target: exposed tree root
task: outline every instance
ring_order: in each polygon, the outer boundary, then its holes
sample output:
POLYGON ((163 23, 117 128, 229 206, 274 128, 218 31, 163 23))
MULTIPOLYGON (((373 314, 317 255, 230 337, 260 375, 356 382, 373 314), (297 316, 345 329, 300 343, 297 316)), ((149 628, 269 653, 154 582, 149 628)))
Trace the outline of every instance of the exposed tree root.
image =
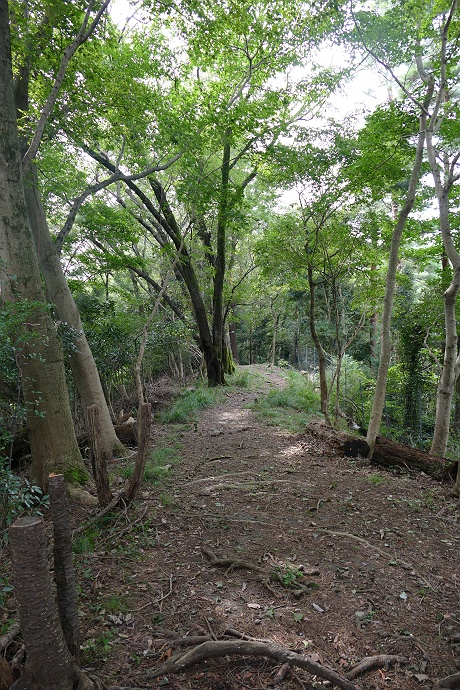
POLYGON ((20 627, 19 623, 14 623, 10 628, 7 633, 0 637, 0 653, 9 646, 14 639, 20 632, 20 627))
POLYGON ((201 548, 202 552, 208 559, 213 566, 218 567, 225 568, 230 571, 240 569, 244 569, 253 571, 268 577, 268 573, 266 569, 260 567, 250 562, 233 558, 218 558, 209 548, 202 546, 201 548))
POLYGON ((173 656, 147 677, 154 678, 166 673, 181 673, 193 665, 206 660, 230 655, 253 656, 263 656, 272 658, 283 664, 301 668, 316 676, 329 681, 334 685, 345 690, 358 690, 357 686, 344 677, 314 661, 307 656, 293 652, 272 642, 250 640, 225 640, 206 642, 184 653, 179 653, 173 656))
POLYGON ((364 658, 359 664, 346 674, 348 679, 354 679, 358 676, 370 670, 378 668, 383 668, 387 669, 392 665, 399 663, 407 663, 408 659, 402 656, 381 654, 379 655, 364 658))
POLYGON ((69 500, 80 505, 85 505, 90 506, 97 505, 98 501, 97 497, 92 495, 81 487, 74 484, 68 484, 66 488, 69 500))
POLYGON ((315 568, 310 568, 306 569, 303 567, 296 570, 294 566, 291 568, 283 564, 279 565, 274 561, 270 563, 269 567, 262 568, 251 562, 235 558, 218 558, 209 548, 202 546, 202 552, 209 560, 212 566, 225 568, 229 571, 240 569, 245 569, 261 574, 263 583, 272 591, 268 584, 270 580, 276 582, 283 586, 294 591, 294 593, 300 596, 303 592, 308 591, 308 587, 306 587, 299 582, 299 577, 319 575, 319 571, 315 568))
POLYGON ((434 686, 432 690, 442 690, 447 689, 452 690, 456 690, 460 689, 460 672, 455 674, 451 675, 439 680, 434 686))

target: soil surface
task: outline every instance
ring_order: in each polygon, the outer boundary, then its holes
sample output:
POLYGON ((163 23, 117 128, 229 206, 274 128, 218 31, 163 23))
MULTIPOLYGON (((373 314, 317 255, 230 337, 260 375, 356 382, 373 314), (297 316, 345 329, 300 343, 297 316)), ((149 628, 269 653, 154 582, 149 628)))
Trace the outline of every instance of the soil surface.
MULTIPOLYGON (((262 422, 248 405, 272 388, 284 386, 284 370, 259 366, 260 390, 230 389, 220 404, 197 413, 194 421, 186 425, 152 425, 152 446, 174 446, 180 459, 173 463, 158 487, 146 484, 135 507, 113 519, 94 547, 77 555, 82 607, 83 666, 110 687, 164 688, 168 690, 248 690, 332 687, 305 671, 264 657, 230 656, 205 661, 178 675, 163 671, 157 678, 147 677, 175 652, 191 648, 179 645, 182 637, 229 639, 236 633, 274 642, 337 671, 343 677, 365 657, 382 654, 401 657, 399 662, 364 672, 353 681, 359 688, 430 689, 436 680, 460 671, 459 549, 458 502, 449 495, 450 486, 418 473, 392 472, 335 454, 325 442, 308 434, 294 435, 262 422)), ((75 511, 74 520, 85 521, 90 514, 75 511)))

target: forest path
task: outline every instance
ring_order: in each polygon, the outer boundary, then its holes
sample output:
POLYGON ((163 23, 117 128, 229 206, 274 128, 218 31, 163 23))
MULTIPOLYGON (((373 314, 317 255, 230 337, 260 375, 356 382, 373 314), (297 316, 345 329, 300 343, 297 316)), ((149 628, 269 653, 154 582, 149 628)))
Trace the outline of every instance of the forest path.
MULTIPOLYGON (((122 537, 125 557, 105 555, 99 562, 102 600, 105 590, 120 593, 128 613, 121 615, 106 663, 93 668, 110 682, 139 687, 164 687, 168 690, 257 690, 270 686, 277 671, 270 660, 226 657, 204 663, 179 676, 168 675, 154 681, 143 678, 171 648, 164 638, 209 635, 220 636, 229 628, 303 652, 344 674, 364 657, 382 653, 404 655, 408 663, 370 672, 356 682, 366 689, 388 688, 406 690, 432 687, 435 679, 455 672, 460 665, 459 648, 448 639, 460 633, 458 556, 459 550, 458 503, 449 496, 449 487, 421 474, 390 473, 334 454, 325 442, 307 434, 293 435, 259 419, 255 409, 247 407, 273 387, 283 387, 286 373, 280 368, 251 367, 258 375, 257 389, 229 389, 218 404, 196 413, 196 421, 185 425, 152 425, 152 447, 172 448, 178 457, 157 488, 144 484, 137 511, 147 511, 139 524, 122 537), (221 559, 238 559, 265 569, 275 562, 290 588, 267 581, 255 570, 215 567, 202 549, 221 559)), ((308 673, 298 670, 279 684, 285 690, 313 687, 308 673)))

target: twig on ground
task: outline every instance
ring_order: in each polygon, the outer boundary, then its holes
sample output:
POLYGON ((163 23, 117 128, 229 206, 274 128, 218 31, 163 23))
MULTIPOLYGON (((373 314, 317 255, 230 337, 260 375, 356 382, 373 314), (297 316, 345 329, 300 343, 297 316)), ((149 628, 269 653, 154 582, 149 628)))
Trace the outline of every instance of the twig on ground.
POLYGON ((205 618, 205 621, 211 636, 211 639, 215 641, 217 641, 217 638, 213 630, 209 620, 206 616, 205 618))
POLYGON ((161 605, 164 600, 172 594, 173 588, 173 575, 171 574, 169 578, 169 591, 164 595, 162 595, 158 598, 147 603, 139 608, 129 610, 129 612, 139 612, 150 606, 160 604, 160 612, 161 610, 161 605))
POLYGON ((142 513, 139 517, 132 521, 125 527, 119 530, 111 531, 109 534, 100 544, 101 545, 105 543, 110 540, 112 540, 116 537, 118 539, 125 535, 126 533, 130 532, 133 527, 143 519, 148 511, 148 507, 145 507, 142 513))
POLYGON ((252 641, 266 643, 271 643, 271 640, 262 638, 256 638, 248 635, 244 633, 230 628, 226 628, 223 634, 224 637, 235 637, 242 640, 252 641))
POLYGON ((383 668, 387 669, 392 665, 399 663, 403 664, 408 662, 407 658, 399 655, 388 655, 382 654, 364 658, 357 666, 356 666, 346 674, 348 679, 354 679, 358 676, 370 670, 378 668, 383 668))
POLYGON ((292 590, 295 596, 301 596, 303 592, 307 592, 307 588, 299 582, 298 577, 305 575, 311 576, 320 574, 316 568, 311 568, 307 570, 299 570, 297 575, 293 578, 287 577, 282 565, 275 562, 271 562, 268 567, 262 568, 251 562, 232 558, 225 558, 219 559, 209 548, 202 546, 202 551, 214 566, 227 568, 226 573, 238 569, 245 569, 253 571, 261 575, 263 584, 275 595, 277 595, 270 586, 270 581, 276 582, 286 588, 292 590))
POLYGON ((72 536, 73 538, 83 532, 88 528, 113 509, 118 503, 125 493, 124 489, 117 494, 116 494, 107 506, 89 519, 88 521, 81 526, 73 530, 72 536))
MULTIPOLYGON (((331 536, 348 538, 364 544, 386 558, 390 555, 387 552, 363 538, 351 533, 325 529, 316 529, 315 531, 327 534, 331 536)), ((398 556, 396 558, 399 563, 415 572, 425 586, 429 587, 433 592, 437 591, 431 582, 417 572, 411 563, 405 561, 398 556)), ((314 531, 308 528, 305 528, 306 531, 314 531)))

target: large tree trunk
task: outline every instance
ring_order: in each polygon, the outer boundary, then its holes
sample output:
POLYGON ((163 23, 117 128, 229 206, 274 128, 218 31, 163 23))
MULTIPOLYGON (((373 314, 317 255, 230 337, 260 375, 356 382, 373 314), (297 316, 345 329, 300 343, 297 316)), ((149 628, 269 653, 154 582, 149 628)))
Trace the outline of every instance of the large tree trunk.
POLYGON ((33 478, 42 488, 46 487, 48 475, 53 468, 68 476, 78 479, 85 478, 86 474, 75 436, 66 386, 63 356, 54 325, 46 307, 35 249, 28 219, 24 196, 22 169, 16 119, 9 37, 8 6, 4 1, 0 6, 0 132, 0 255, 0 278, 2 282, 2 300, 16 303, 24 312, 21 326, 13 336, 18 349, 17 361, 21 374, 33 462, 32 470, 33 478))
POLYGON ((89 690, 96 686, 81 672, 67 647, 60 623, 48 568, 46 535, 43 519, 36 517, 22 517, 15 521, 10 528, 14 585, 19 608, 20 623, 27 653, 27 660, 21 676, 13 685, 14 690, 89 690))
POLYGON ((41 269, 44 278, 49 299, 54 306, 59 319, 74 329, 73 343, 75 348, 70 357, 70 364, 83 410, 94 404, 99 407, 101 432, 100 441, 105 457, 109 457, 116 453, 123 453, 124 447, 117 437, 114 429, 96 365, 84 332, 79 312, 67 283, 59 257, 53 245, 38 189, 37 174, 34 167, 25 182, 25 196, 29 218, 41 269))
POLYGON ((419 180, 423 157, 427 117, 426 112, 432 97, 434 87, 431 82, 428 87, 419 121, 419 131, 416 152, 405 202, 399 213, 397 222, 393 231, 390 252, 387 274, 381 326, 380 345, 380 357, 372 410, 368 427, 367 442, 370 448, 370 457, 372 457, 377 437, 379 433, 383 414, 391 351, 390 330, 396 281, 396 277, 399 258, 399 248, 403 231, 406 225, 407 219, 413 207, 417 187, 419 180))
POLYGON ((80 657, 80 635, 75 571, 73 566, 72 539, 69 511, 64 479, 63 475, 50 475, 49 480, 50 511, 53 524, 53 530, 54 576, 56 584, 58 612, 64 636, 69 651, 78 663, 80 657))

